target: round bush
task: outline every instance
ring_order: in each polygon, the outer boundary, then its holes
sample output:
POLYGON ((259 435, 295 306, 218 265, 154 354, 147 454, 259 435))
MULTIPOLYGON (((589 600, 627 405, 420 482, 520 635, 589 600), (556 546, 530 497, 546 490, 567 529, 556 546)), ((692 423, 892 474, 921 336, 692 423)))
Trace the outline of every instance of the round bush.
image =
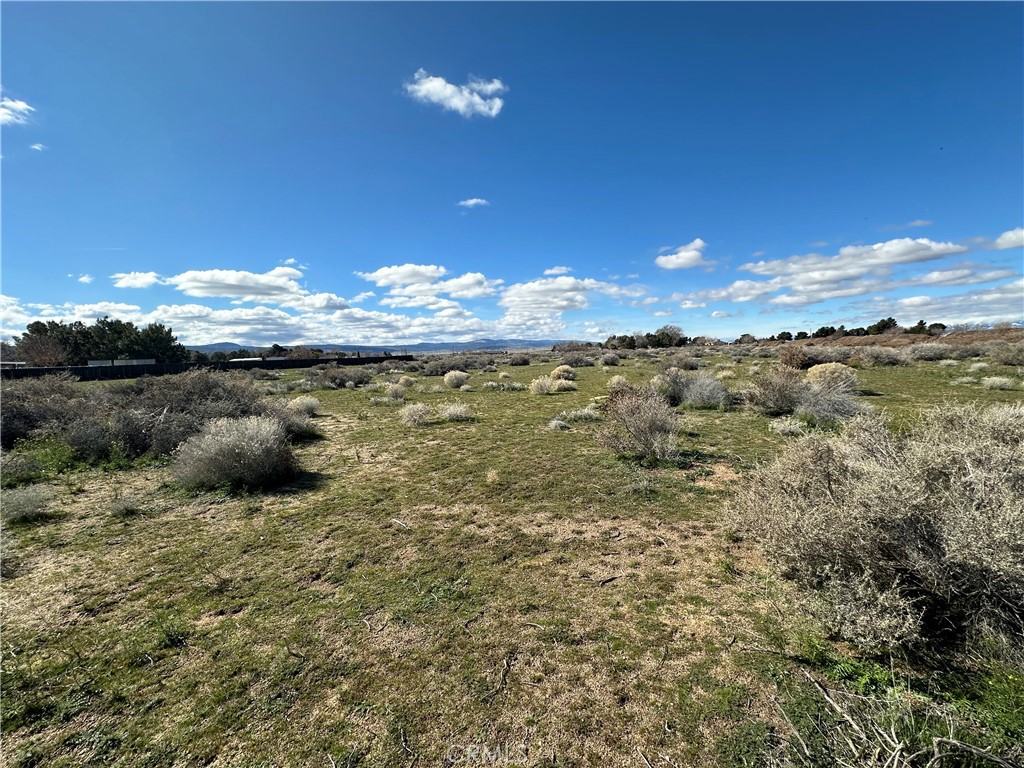
POLYGON ((278 485, 294 477, 298 469, 297 461, 288 443, 285 428, 277 418, 255 416, 236 419, 224 418, 214 420, 206 425, 201 433, 186 440, 178 449, 174 464, 174 473, 179 482, 187 488, 196 490, 223 487, 234 489, 259 489, 278 485))

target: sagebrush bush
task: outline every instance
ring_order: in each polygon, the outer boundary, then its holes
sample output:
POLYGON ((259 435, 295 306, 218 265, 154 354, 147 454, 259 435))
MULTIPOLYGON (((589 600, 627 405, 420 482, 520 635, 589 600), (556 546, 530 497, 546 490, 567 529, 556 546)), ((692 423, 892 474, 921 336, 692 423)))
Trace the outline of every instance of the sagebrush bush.
POLYGON ((573 381, 565 379, 555 379, 553 382, 552 391, 556 393, 559 392, 574 391, 578 390, 578 385, 573 381))
POLYGON ((613 390, 624 387, 629 385, 628 380, 624 377, 620 375, 615 375, 610 378, 607 383, 608 389, 613 390))
POLYGON ((866 410, 866 406, 856 400, 851 391, 844 384, 831 381, 809 384, 804 391, 803 396, 794 414, 812 424, 823 426, 830 426, 841 420, 848 419, 866 410))
POLYGON ((185 487, 191 489, 212 489, 220 487, 235 489, 260 489, 278 485, 294 477, 298 470, 297 461, 287 439, 285 428, 277 418, 262 416, 251 416, 240 418, 220 418, 207 423, 200 434, 191 437, 177 449, 173 468, 176 478, 185 487))
POLYGON ((770 420, 768 425, 770 430, 779 434, 790 436, 795 436, 804 434, 806 430, 803 422, 791 416, 784 416, 770 420))
POLYGON ((0 432, 0 446, 7 451, 18 441, 27 438, 35 431, 46 426, 71 424, 82 414, 92 410, 87 403, 86 392, 75 384, 77 378, 64 374, 3 382, 3 392, 0 398, 0 421, 2 425, 0 432))
POLYGON ((995 341, 986 344, 986 351, 989 357, 999 364, 1011 366, 1024 366, 1024 342, 995 341))
POLYGON ((290 400, 287 404, 288 409, 311 416, 313 416, 319 411, 321 404, 317 398, 308 395, 304 395, 294 399, 290 400))
POLYGON ((927 361, 936 361, 947 358, 951 355, 953 348, 947 344, 935 342, 929 343, 921 343, 912 345, 907 352, 910 358, 914 360, 927 361))
POLYGON ((528 366, 531 362, 530 356, 526 354, 515 354, 510 357, 509 361, 509 365, 514 366, 528 366))
POLYGON ((968 365, 967 371, 972 373, 981 371, 986 370, 990 367, 988 363, 984 362, 978 362, 968 365))
POLYGON ((566 431, 571 429, 571 425, 566 422, 556 418, 549 421, 547 425, 547 429, 554 431, 566 431))
POLYGON ((556 415, 555 419, 569 423, 589 421, 601 421, 602 415, 597 405, 593 403, 581 408, 563 411, 556 415))
POLYGON ((938 361, 938 365, 942 367, 954 367, 959 365, 961 363, 957 360, 953 359, 943 359, 938 361))
POLYGON ((981 379, 979 383, 983 388, 997 390, 1010 390, 1015 388, 1015 382, 1012 378, 1006 377, 1000 377, 985 377, 981 379))
POLYGON ((747 402, 768 416, 780 416, 794 413, 806 396, 808 386, 799 370, 788 366, 780 365, 761 372, 751 378, 751 387, 747 392, 747 402))
POLYGON ((599 433, 599 442, 618 453, 649 459, 665 460, 674 458, 677 454, 676 446, 679 429, 678 415, 661 395, 649 387, 626 387, 612 391, 604 405, 605 426, 599 433))
POLYGON ((601 364, 605 366, 617 366, 620 364, 620 360, 619 356, 613 353, 607 353, 602 355, 600 359, 601 364))
POLYGON ((815 594, 816 609, 830 630, 872 652, 913 645, 916 636, 933 643, 960 640, 972 633, 992 633, 1019 650, 1024 640, 1024 464, 1019 457, 1024 438, 1024 403, 979 408, 975 405, 946 405, 929 411, 904 435, 893 434, 879 416, 862 416, 850 421, 839 436, 812 435, 788 446, 776 460, 752 473, 744 482, 730 510, 737 527, 758 543, 784 574, 815 594))
POLYGON ((873 367, 880 366, 902 366, 910 364, 910 356, 905 350, 881 346, 866 346, 858 348, 857 357, 862 364, 873 367))
POLYGON ((469 421, 475 418, 474 414, 470 406, 461 402, 455 401, 441 404, 437 406, 437 414, 439 418, 449 421, 469 421))
POLYGON ((0 495, 0 512, 4 521, 11 524, 23 524, 43 521, 51 518, 53 514, 49 507, 52 497, 50 490, 44 487, 36 486, 32 486, 3 491, 0 495))
POLYGON ((554 390, 554 380, 547 376, 541 376, 531 381, 529 386, 530 392, 534 394, 551 394, 554 390))
POLYGON ((576 379, 576 373, 572 367, 568 365, 559 365, 550 373, 550 378, 554 380, 566 380, 571 381, 576 379))
POLYGON ((826 363, 812 366, 805 375, 805 381, 810 384, 824 386, 849 392, 855 391, 859 386, 859 381, 855 370, 841 363, 826 363))
POLYGON ((268 405, 263 415, 276 419, 280 423, 289 438, 299 441, 313 440, 322 437, 323 433, 308 413, 303 410, 289 407, 290 403, 268 405))
POLYGON ((431 410, 429 406, 421 403, 405 405, 398 413, 400 420, 407 426, 419 427, 424 425, 430 420, 431 410))
POLYGON ((561 363, 568 367, 589 367, 593 366, 593 360, 590 358, 580 353, 568 353, 562 357, 561 363))
POLYGON ((457 389, 463 386, 469 380, 470 376, 468 373, 458 370, 453 370, 444 374, 444 384, 450 388, 457 389))

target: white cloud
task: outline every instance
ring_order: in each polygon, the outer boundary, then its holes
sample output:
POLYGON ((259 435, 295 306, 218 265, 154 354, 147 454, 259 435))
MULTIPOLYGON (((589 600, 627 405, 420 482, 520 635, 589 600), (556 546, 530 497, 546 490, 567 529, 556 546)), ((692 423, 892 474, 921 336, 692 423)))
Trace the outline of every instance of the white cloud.
POLYGON ((967 248, 951 243, 935 242, 925 238, 900 238, 870 245, 842 247, 836 256, 829 257, 818 254, 793 256, 783 259, 745 263, 738 268, 761 275, 774 276, 791 276, 812 273, 824 280, 842 279, 876 273, 894 265, 931 260, 947 255, 965 252, 967 248))
POLYGON ((569 267, 565 266, 557 266, 550 268, 543 271, 543 275, 551 276, 564 275, 569 273, 573 270, 569 267))
POLYGON ((446 274, 447 270, 443 266, 433 265, 416 265, 408 264, 384 267, 369 273, 355 272, 356 275, 381 287, 392 286, 400 286, 421 283, 430 283, 446 274))
POLYGON ((30 149, 40 152, 48 148, 46 146, 40 143, 35 143, 30 145, 30 149))
POLYGON ((621 300, 635 299, 643 295, 644 289, 635 286, 625 287, 588 278, 584 279, 566 276, 555 276, 512 285, 504 290, 498 303, 507 310, 499 324, 505 333, 524 334, 533 337, 556 334, 565 327, 560 315, 565 311, 586 309, 589 305, 589 294, 594 293, 621 300))
POLYGON ((36 110, 25 102, 20 100, 10 99, 3 96, 0 100, 0 125, 23 125, 28 123, 31 113, 36 110))
POLYGON ((723 318, 732 317, 733 315, 732 313, 721 311, 714 311, 711 313, 711 317, 716 318, 723 318))
POLYGON ((932 271, 912 281, 907 281, 908 284, 924 284, 932 286, 952 286, 973 284, 989 282, 1013 277, 1018 274, 1012 270, 1004 269, 979 272, 972 268, 965 267, 953 269, 932 271))
POLYGON ((949 324, 986 324, 998 322, 1021 322, 1024 318, 1024 280, 1018 279, 992 288, 947 296, 935 296, 921 295, 902 298, 896 298, 881 296, 855 303, 851 306, 861 313, 846 324, 869 322, 880 317, 891 316, 904 325, 910 325, 923 318, 929 321, 939 321, 949 324))
POLYGON ((1024 246, 1024 228, 1019 227, 1005 232, 998 237, 994 243, 995 249, 1007 249, 1024 246))
POLYGON ((434 296, 422 295, 424 296, 390 296, 385 298, 380 301, 380 305, 396 308, 424 308, 430 310, 461 309, 461 305, 454 301, 434 296))
POLYGON ((123 288, 145 288, 163 282, 162 278, 155 272, 131 272, 127 273, 116 273, 110 276, 114 281, 114 287, 123 288))
POLYGON ((825 247, 829 245, 829 241, 817 241, 810 244, 810 247, 820 248, 821 247, 825 247))
POLYGON ((480 198, 469 198, 458 202, 457 205, 466 208, 471 208, 483 206, 488 206, 491 204, 488 200, 480 198))
POLYGON ((286 299, 307 295, 295 280, 304 276, 301 271, 290 267, 281 266, 264 273, 257 273, 241 270, 189 270, 180 274, 167 278, 165 282, 174 286, 188 296, 201 297, 232 297, 245 301, 254 301, 264 299, 286 299))
POLYGON ((694 309, 704 308, 708 305, 704 302, 696 302, 689 300, 685 300, 679 305, 681 309, 689 310, 694 309))
POLYGON ((703 251, 707 244, 699 237, 686 245, 679 247, 675 251, 658 256, 655 260, 656 265, 665 269, 693 268, 699 266, 705 266, 715 263, 703 260, 703 251))
POLYGON ((288 258, 284 260, 281 262, 285 265, 290 266, 297 265, 298 263, 296 259, 294 258, 288 258))
POLYGON ((507 87, 498 78, 487 81, 472 78, 464 85, 451 84, 441 77, 431 75, 421 68, 414 75, 413 81, 404 85, 405 92, 419 102, 439 105, 446 110, 456 112, 464 117, 476 115, 495 117, 500 113, 504 102, 498 95, 507 91, 507 87))
POLYGON ((349 300, 349 304, 356 304, 361 302, 376 295, 374 291, 366 291, 358 294, 349 300))
POLYGON ((83 274, 78 277, 78 282, 85 284, 93 283, 94 277, 88 274, 83 274))
POLYGON ((907 223, 905 227, 909 228, 926 227, 932 225, 934 222, 931 220, 920 219, 916 219, 907 223))

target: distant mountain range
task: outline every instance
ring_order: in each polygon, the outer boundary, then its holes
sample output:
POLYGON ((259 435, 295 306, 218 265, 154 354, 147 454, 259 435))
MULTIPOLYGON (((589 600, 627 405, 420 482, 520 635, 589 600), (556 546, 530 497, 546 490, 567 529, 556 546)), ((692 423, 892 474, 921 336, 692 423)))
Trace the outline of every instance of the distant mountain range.
MULTIPOLYGON (((377 354, 385 352, 393 354, 430 353, 446 352, 548 349, 557 344, 569 343, 568 340, 543 339, 539 340, 509 339, 482 339, 466 342, 425 342, 414 344, 393 346, 387 345, 352 345, 311 343, 300 346, 323 350, 324 352, 371 353, 377 354)), ((210 354, 216 352, 230 353, 243 349, 255 350, 266 347, 223 342, 203 345, 185 345, 187 349, 210 354)))

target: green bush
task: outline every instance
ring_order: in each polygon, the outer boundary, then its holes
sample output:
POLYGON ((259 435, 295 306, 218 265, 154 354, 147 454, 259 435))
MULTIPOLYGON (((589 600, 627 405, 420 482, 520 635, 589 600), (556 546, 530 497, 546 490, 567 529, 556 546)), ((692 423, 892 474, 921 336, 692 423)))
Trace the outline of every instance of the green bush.
POLYGON ((872 651, 912 646, 917 636, 929 642, 960 640, 973 633, 991 634, 1020 649, 1024 635, 1024 468, 1019 449, 1024 441, 1024 403, 979 408, 973 405, 949 405, 929 411, 902 437, 891 433, 878 415, 854 418, 838 436, 812 435, 789 445, 776 460, 752 473, 739 491, 731 511, 739 531, 749 534, 786 575, 813 593, 817 612, 832 632, 872 651))
POLYGON ((287 439, 285 428, 277 418, 263 416, 251 416, 240 418, 223 418, 207 423, 201 433, 190 438, 176 451, 173 474, 184 487, 195 490, 225 487, 232 489, 260 489, 275 486, 292 479, 297 473, 298 465, 287 439))

